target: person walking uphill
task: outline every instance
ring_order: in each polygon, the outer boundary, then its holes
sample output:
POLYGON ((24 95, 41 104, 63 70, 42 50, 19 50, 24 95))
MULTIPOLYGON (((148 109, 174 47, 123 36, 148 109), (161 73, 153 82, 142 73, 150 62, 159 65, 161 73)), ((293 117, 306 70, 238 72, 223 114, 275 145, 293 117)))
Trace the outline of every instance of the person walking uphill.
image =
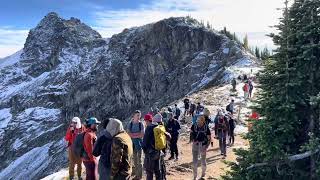
POLYGON ((93 153, 94 156, 96 157, 100 156, 98 167, 99 177, 100 180, 110 180, 111 172, 111 163, 110 158, 112 142, 112 137, 108 131, 107 132, 106 128, 109 122, 109 119, 105 119, 101 124, 103 128, 103 129, 100 136, 98 137, 97 141, 94 146, 93 153))
POLYGON ((98 126, 99 123, 100 125, 100 121, 93 117, 91 117, 87 122, 87 127, 84 136, 84 140, 83 144, 84 152, 85 152, 83 157, 82 158, 84 164, 86 169, 86 180, 98 180, 98 164, 97 159, 94 155, 93 157, 93 148, 95 143, 97 139, 96 133, 98 126))
POLYGON ((133 172, 134 180, 142 179, 142 162, 141 158, 142 154, 142 142, 144 134, 144 129, 145 131, 144 124, 140 121, 141 117, 141 111, 138 110, 134 112, 132 119, 132 121, 128 124, 127 131, 132 140, 133 144, 133 163, 134 161, 133 172))
POLYGON ((209 128, 206 124, 205 119, 206 118, 202 115, 198 117, 197 122, 196 124, 192 125, 191 130, 192 139, 193 143, 192 145, 193 165, 193 176, 194 180, 197 179, 197 173, 199 160, 198 158, 200 154, 201 156, 201 163, 202 171, 201 178, 204 178, 206 173, 206 156, 207 150, 211 141, 211 133, 209 128))
POLYGON ((131 176, 132 170, 133 145, 130 136, 126 133, 124 129, 121 121, 117 119, 110 118, 110 120, 106 128, 106 130, 110 133, 113 138, 112 148, 111 153, 111 180, 129 180, 131 176))
POLYGON ((83 132, 84 131, 84 127, 83 129, 80 119, 78 117, 74 117, 71 121, 71 123, 68 129, 67 130, 65 137, 65 139, 68 143, 68 148, 69 166, 69 179, 72 180, 74 179, 74 169, 76 164, 77 166, 77 173, 78 179, 81 179, 82 167, 82 161, 81 157, 77 157, 74 153, 72 149, 72 145, 77 135, 83 132))
POLYGON ((169 119, 168 123, 166 127, 167 132, 169 132, 171 136, 170 143, 170 149, 171 155, 169 159, 170 160, 174 159, 174 154, 176 159, 177 161, 179 156, 177 143, 179 138, 179 131, 181 128, 179 122, 175 119, 173 118, 173 114, 171 113, 169 113, 169 119))
POLYGON ((220 151, 221 151, 221 155, 223 155, 223 158, 224 160, 227 155, 226 154, 226 139, 227 135, 229 132, 229 127, 228 120, 225 116, 221 114, 218 118, 216 122, 215 123, 215 131, 217 134, 215 135, 218 135, 220 151))

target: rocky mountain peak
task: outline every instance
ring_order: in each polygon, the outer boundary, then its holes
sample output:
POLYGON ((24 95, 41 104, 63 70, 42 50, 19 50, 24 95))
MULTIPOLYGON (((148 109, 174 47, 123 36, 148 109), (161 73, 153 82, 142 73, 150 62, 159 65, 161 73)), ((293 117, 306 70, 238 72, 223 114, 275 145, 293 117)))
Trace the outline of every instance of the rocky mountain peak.
POLYGON ((44 72, 50 70, 55 67, 59 64, 58 56, 62 49, 77 49, 89 46, 90 47, 94 46, 95 42, 101 40, 101 35, 90 27, 80 21, 79 19, 73 18, 66 20, 60 17, 57 13, 51 12, 45 16, 35 28, 30 30, 24 46, 24 52, 22 58, 24 63, 33 66, 28 71, 30 75, 35 76, 39 75, 44 72))

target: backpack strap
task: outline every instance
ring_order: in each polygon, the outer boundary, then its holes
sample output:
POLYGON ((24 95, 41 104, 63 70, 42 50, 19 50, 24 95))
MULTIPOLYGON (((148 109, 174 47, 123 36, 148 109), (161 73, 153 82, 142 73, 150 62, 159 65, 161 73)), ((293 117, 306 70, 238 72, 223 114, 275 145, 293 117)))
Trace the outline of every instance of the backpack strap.
POLYGON ((142 122, 139 121, 139 132, 141 132, 142 128, 142 122))
POLYGON ((131 134, 132 131, 132 128, 133 124, 131 120, 129 128, 131 134))

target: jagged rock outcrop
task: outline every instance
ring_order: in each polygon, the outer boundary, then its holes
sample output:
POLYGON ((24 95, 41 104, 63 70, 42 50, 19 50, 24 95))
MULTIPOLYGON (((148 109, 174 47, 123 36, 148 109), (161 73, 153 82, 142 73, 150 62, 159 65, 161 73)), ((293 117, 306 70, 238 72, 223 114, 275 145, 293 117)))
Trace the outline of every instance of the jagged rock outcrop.
POLYGON ((84 118, 95 116, 100 119, 112 116, 125 120, 133 110, 138 109, 146 111, 153 106, 163 106, 190 93, 198 90, 208 85, 217 85, 228 81, 230 74, 228 67, 240 62, 254 63, 253 58, 242 49, 240 45, 213 30, 207 29, 194 19, 188 18, 171 18, 140 27, 131 28, 113 36, 109 39, 104 39, 95 31, 75 18, 64 20, 55 13, 49 13, 35 28, 30 31, 23 50, 17 54, 0 61, 7 63, 0 63, 0 145, 2 150, 0 154, 0 178, 18 179, 24 177, 32 179, 37 179, 53 172, 66 165, 65 146, 62 139, 69 119, 73 116, 84 118), (21 170, 28 166, 28 170, 21 170))

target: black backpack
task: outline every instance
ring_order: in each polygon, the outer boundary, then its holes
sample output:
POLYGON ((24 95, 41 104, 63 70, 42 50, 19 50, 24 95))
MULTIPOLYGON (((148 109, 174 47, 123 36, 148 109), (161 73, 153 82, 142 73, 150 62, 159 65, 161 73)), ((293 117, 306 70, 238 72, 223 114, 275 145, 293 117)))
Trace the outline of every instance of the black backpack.
POLYGON ((231 112, 230 104, 229 103, 226 107, 226 111, 231 112))
POLYGON ((80 158, 85 157, 86 153, 84 149, 83 143, 84 145, 84 140, 85 132, 82 133, 78 134, 75 139, 72 145, 72 150, 77 157, 80 158))

